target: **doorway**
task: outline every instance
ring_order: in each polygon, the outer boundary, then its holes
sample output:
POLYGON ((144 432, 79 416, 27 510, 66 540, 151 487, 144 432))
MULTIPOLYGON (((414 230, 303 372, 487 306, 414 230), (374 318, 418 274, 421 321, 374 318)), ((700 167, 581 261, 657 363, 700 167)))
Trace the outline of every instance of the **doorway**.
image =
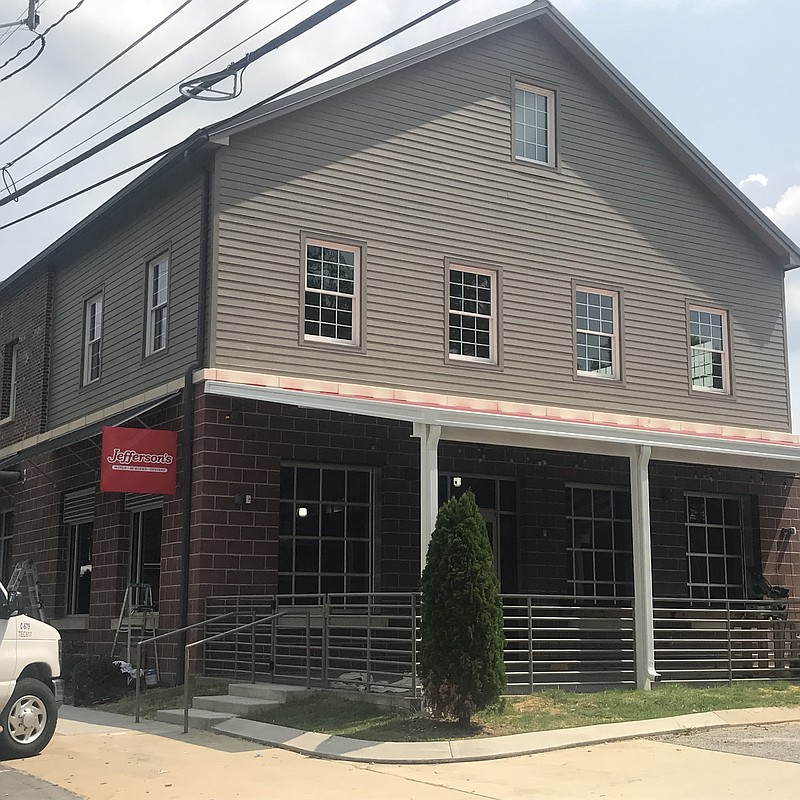
POLYGON ((473 491, 476 501, 486 525, 487 533, 493 552, 496 573, 500 583, 501 592, 505 594, 513 594, 518 592, 518 488, 516 479, 469 475, 458 473, 440 473, 439 482, 439 505, 454 497, 459 497, 469 490, 473 491))

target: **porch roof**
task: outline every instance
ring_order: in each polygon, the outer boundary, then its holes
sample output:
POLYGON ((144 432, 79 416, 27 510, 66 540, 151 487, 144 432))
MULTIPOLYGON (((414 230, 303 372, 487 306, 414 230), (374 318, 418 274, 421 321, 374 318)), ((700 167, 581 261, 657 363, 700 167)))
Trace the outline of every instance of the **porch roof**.
POLYGON ((242 398, 409 422, 418 425, 441 426, 441 439, 446 440, 630 457, 637 446, 650 446, 654 460, 771 470, 793 474, 800 471, 800 437, 791 433, 563 408, 470 397, 465 397, 270 375, 209 369, 196 372, 195 381, 205 381, 206 394, 242 398))

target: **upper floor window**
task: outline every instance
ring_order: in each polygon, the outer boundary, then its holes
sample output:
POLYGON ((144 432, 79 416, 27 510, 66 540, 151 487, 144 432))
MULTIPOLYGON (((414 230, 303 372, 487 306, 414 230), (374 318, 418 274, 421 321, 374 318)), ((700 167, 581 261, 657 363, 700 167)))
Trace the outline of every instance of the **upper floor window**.
POLYGON ((166 349, 167 343, 169 263, 169 259, 166 255, 149 263, 147 270, 147 314, 146 347, 145 354, 150 355, 166 349))
POLYGON ((515 83, 514 137, 514 152, 516 158, 549 166, 555 166, 555 92, 546 90, 522 83, 515 83))
POLYGON ((304 290, 304 340, 309 341, 326 341, 357 345, 359 337, 359 292, 361 249, 355 246, 312 240, 308 240, 305 247, 304 290))
POLYGON ((606 378, 619 378, 619 352, 618 313, 619 297, 617 292, 581 287, 577 287, 575 293, 576 370, 578 374, 606 378))
POLYGON ((690 366, 691 385, 693 389, 725 393, 729 392, 729 373, 727 312, 721 310, 697 306, 689 306, 690 366))
POLYGON ((448 270, 449 283, 448 302, 448 354, 451 359, 469 360, 496 363, 496 332, 497 328, 496 309, 496 272, 470 267, 450 266, 448 270))
POLYGON ((14 418, 16 402, 17 386, 18 343, 14 341, 5 345, 3 356, 2 373, 2 384, 0 388, 0 421, 10 420, 14 418))
POLYGON ((103 300, 102 294, 98 294, 86 301, 84 311, 84 343, 83 366, 83 383, 88 384, 99 380, 101 372, 101 352, 102 344, 103 300))

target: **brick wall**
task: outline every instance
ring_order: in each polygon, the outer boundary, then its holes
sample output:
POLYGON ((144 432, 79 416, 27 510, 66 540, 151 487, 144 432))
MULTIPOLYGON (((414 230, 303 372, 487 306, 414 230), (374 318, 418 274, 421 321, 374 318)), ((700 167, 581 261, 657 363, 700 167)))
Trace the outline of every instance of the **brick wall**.
MULTIPOLYGON (((419 572, 419 445, 407 423, 201 395, 198 399, 197 463, 192 571, 193 613, 202 614, 202 598, 211 594, 267 594, 277 590, 279 472, 281 461, 377 467, 380 535, 377 588, 384 591, 415 589, 419 572), (253 505, 237 508, 232 499, 239 492, 253 495, 253 505)), ((569 592, 569 562, 565 486, 570 483, 629 487, 628 459, 445 442, 440 445, 440 471, 514 478, 519 485, 519 592, 548 594, 569 592)), ((800 485, 789 475, 655 462, 651 465, 651 504, 654 589, 657 596, 687 596, 685 493, 750 495, 759 517, 760 561, 768 581, 789 587, 800 597, 800 542, 780 535, 780 528, 800 523, 800 485)))
POLYGON ((38 434, 45 430, 46 422, 50 348, 50 327, 52 308, 52 281, 49 272, 19 281, 8 293, 4 293, 0 305, 0 360, 7 344, 18 341, 16 383, 16 411, 12 421, 0 425, 0 448, 7 445, 38 434))

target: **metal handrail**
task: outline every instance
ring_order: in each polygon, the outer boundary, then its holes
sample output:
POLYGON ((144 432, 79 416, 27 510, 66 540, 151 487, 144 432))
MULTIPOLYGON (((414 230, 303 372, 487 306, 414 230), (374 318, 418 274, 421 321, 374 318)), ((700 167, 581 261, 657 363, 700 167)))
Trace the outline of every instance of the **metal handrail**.
POLYGON ((142 671, 141 667, 142 661, 142 650, 143 646, 187 631, 191 629, 215 622, 238 613, 237 611, 231 611, 211 618, 160 634, 141 640, 137 644, 137 656, 135 690, 135 723, 140 723, 140 686, 142 671))
MULTIPOLYGON (((192 699, 189 680, 190 670, 190 650, 194 648, 212 641, 218 640, 268 622, 273 621, 288 614, 297 615, 298 609, 286 609, 226 631, 212 635, 191 643, 187 643, 185 647, 184 670, 184 734, 188 733, 189 727, 189 709, 192 699)), ((307 689, 311 684, 311 614, 310 610, 305 610, 306 624, 306 679, 307 689)), ((255 651, 252 655, 254 666, 255 660, 255 651)))

